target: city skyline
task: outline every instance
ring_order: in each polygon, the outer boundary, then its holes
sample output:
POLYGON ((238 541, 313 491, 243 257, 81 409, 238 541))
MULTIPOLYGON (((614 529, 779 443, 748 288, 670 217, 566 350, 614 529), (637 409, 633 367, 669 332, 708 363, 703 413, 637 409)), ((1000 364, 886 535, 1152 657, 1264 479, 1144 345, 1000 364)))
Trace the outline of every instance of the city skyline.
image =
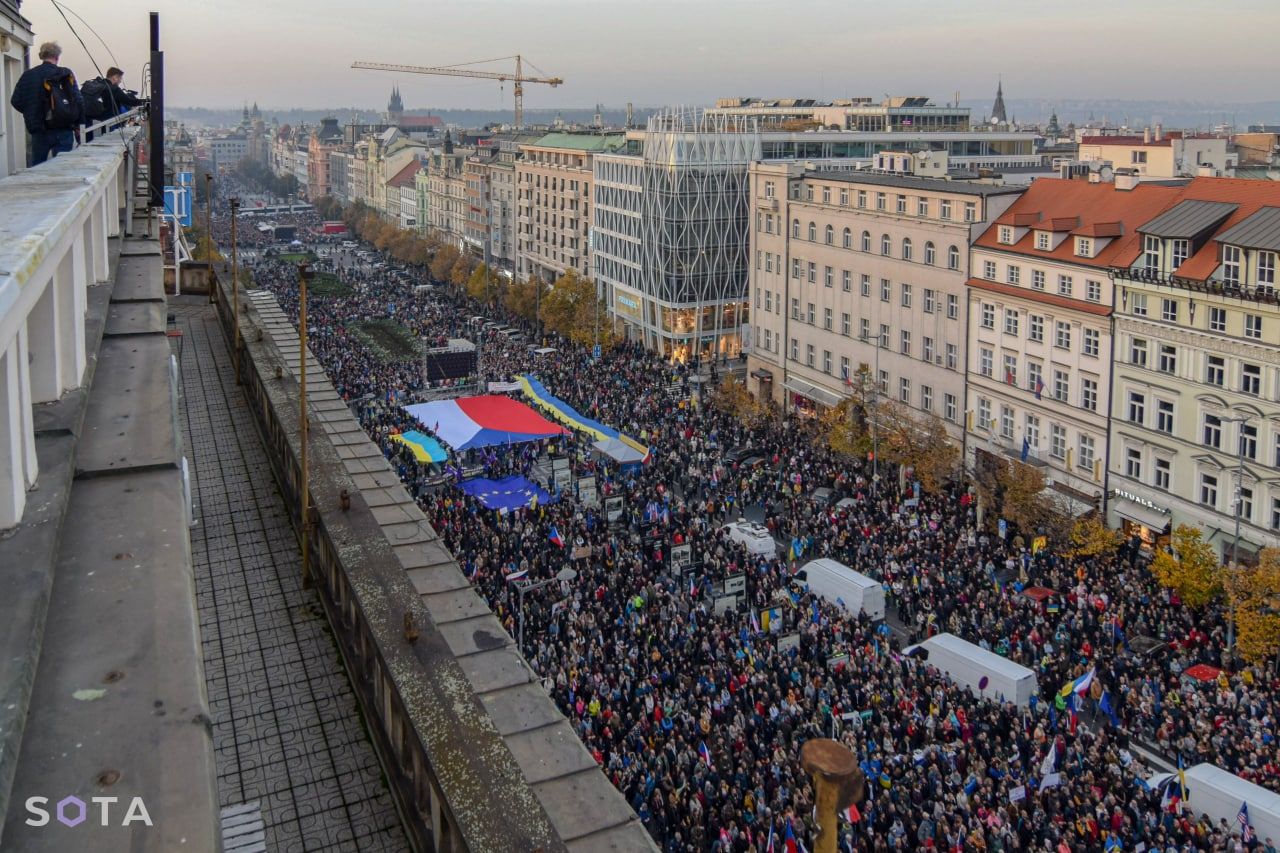
POLYGON ((575 108, 590 105, 705 103, 727 96, 830 98, 924 93, 939 103, 993 98, 997 80, 1004 79, 1006 98, 1086 98, 1248 101, 1271 97, 1274 63, 1264 36, 1280 23, 1280 10, 1260 0, 1233 3, 1235 15, 1201 19, 1170 14, 1166 5, 1140 0, 1117 9, 1094 0, 1077 4, 1071 15, 1001 2, 986 3, 981 16, 932 0, 913 6, 913 13, 868 22, 869 9, 821 0, 787 12, 797 37, 780 44, 776 5, 722 0, 623 6, 599 16, 601 4, 570 0, 503 0, 422 10, 402 9, 381 0, 366 5, 357 21, 335 0, 254 5, 244 0, 223 3, 120 0, 108 16, 90 8, 68 15, 89 53, 54 9, 26 8, 39 40, 59 40, 66 64, 85 80, 114 63, 126 71, 125 85, 139 87, 147 51, 146 11, 159 8, 170 105, 228 108, 256 99, 264 109, 345 104, 381 106, 392 85, 398 85, 409 108, 510 108, 510 85, 350 69, 353 60, 445 66, 520 52, 546 73, 566 79, 563 87, 526 86, 527 108, 575 108), (1218 71, 1223 56, 1232 59, 1231 98, 1222 97, 1218 71), (1049 35, 1058 57, 1045 60, 1044 43, 1049 35), (1165 60, 1178 45, 1185 46, 1176 64, 1165 60), (957 59, 958 43, 971 55, 957 59))

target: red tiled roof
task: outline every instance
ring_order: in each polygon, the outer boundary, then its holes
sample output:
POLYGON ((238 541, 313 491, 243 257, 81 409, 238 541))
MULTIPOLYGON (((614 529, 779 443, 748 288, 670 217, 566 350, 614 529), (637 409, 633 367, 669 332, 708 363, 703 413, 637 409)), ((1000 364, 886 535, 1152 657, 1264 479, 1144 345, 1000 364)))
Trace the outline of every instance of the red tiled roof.
POLYGON ((1156 140, 1153 135, 1151 140, 1147 140, 1143 135, 1091 136, 1082 137, 1080 144, 1085 145, 1112 145, 1166 147, 1170 146, 1173 139, 1182 139, 1184 134, 1180 131, 1166 131, 1160 140, 1156 140))
POLYGON ((1123 223, 1119 222, 1097 222, 1077 228, 1073 233, 1080 236, 1104 238, 1112 238, 1121 236, 1123 233, 1123 223))
POLYGON ((411 161, 387 182, 387 186, 401 187, 413 185, 415 176, 422 166, 420 162, 415 159, 411 161))
POLYGON ((1001 295, 1025 298, 1037 302, 1075 310, 1100 316, 1107 316, 1111 314, 1111 306, 1102 304, 1087 302, 1055 294, 1014 285, 988 281, 980 278, 970 278, 967 282, 969 287, 1001 295))
POLYGON ((1046 228, 1040 230, 1048 230, 1052 232, 1059 232, 1070 231, 1078 227, 1080 223, 1080 216, 1068 216, 1064 217, 1059 217, 1049 220, 1046 228))
POLYGON ((443 126, 443 122, 441 118, 437 116, 402 116, 398 121, 399 127, 403 129, 408 128, 434 128, 443 126))
POLYGON ((1220 247, 1216 237, 1257 212, 1261 207, 1280 206, 1280 182, 1257 181, 1246 179, 1198 177, 1179 189, 1176 201, 1191 200, 1228 202, 1240 205, 1218 228, 1213 239, 1206 241, 1204 246, 1175 271, 1176 277, 1203 281, 1211 277, 1221 263, 1220 247))
POLYGON ((1034 236, 1030 231, 1013 245, 998 243, 998 227, 990 227, 977 238, 975 246, 1040 258, 1047 258, 1075 264, 1100 267, 1129 266, 1139 254, 1141 246, 1136 229, 1177 200, 1180 188, 1142 183, 1130 191, 1117 190, 1113 184, 1051 178, 1042 178, 1033 182, 997 223, 1009 224, 1005 219, 1011 214, 1039 212, 1044 220, 1072 219, 1083 228, 1105 224, 1121 224, 1122 236, 1109 241, 1092 259, 1074 255, 1074 241, 1065 240, 1052 250, 1036 250, 1034 236))

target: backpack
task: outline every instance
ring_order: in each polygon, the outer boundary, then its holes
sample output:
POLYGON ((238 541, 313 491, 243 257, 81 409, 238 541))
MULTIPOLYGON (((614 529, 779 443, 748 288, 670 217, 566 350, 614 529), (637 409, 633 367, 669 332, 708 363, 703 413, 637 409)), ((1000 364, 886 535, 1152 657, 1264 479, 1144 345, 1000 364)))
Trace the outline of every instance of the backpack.
POLYGON ((81 94, 84 102, 86 119, 96 119, 111 117, 113 100, 108 82, 100 77, 86 82, 81 88, 81 94))
POLYGON ((74 75, 69 72, 63 75, 46 79, 43 85, 47 99, 43 121, 47 130, 71 130, 79 124, 80 110, 76 95, 76 84, 74 75))

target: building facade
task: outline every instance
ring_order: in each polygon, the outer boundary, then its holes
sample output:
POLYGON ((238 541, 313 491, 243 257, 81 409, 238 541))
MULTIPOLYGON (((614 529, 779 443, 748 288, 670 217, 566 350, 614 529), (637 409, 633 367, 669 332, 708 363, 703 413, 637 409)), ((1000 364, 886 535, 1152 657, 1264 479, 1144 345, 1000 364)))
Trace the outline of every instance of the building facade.
POLYGON ((1159 215, 1138 223, 1138 250, 1115 270, 1116 288, 1115 392, 1113 396, 1110 521, 1148 542, 1156 542, 1170 527, 1185 523, 1198 528, 1226 561, 1233 556, 1238 519, 1241 562, 1253 562, 1260 547, 1280 547, 1280 303, 1277 299, 1276 269, 1280 251, 1280 185, 1271 182, 1199 178, 1178 190, 1174 201, 1159 215))
POLYGON ((447 244, 462 248, 467 218, 467 204, 464 171, 467 151, 455 149, 450 135, 447 131, 441 149, 431 151, 427 163, 427 193, 425 206, 428 217, 429 230, 447 244))
POLYGON ((1073 517, 1103 506, 1105 500, 1112 365, 1112 267, 1127 265, 1140 249, 1135 230, 1169 203, 1176 189, 1143 183, 1134 188, 1078 180, 1039 179, 975 241, 971 253, 968 304, 967 407, 968 463, 981 470, 999 456, 1041 469, 1057 508, 1073 517))
POLYGON ((590 275, 589 237, 592 201, 592 160, 595 155, 618 150, 626 143, 622 134, 556 132, 548 134, 535 142, 520 146, 521 158, 516 162, 517 268, 521 276, 552 280, 573 268, 585 277, 590 275))
POLYGON ((1106 135, 1081 137, 1078 157, 1083 162, 1110 161, 1116 169, 1130 169, 1142 179, 1166 179, 1182 177, 1207 176, 1232 177, 1238 161, 1238 155, 1229 149, 1230 139, 1224 136, 1188 135, 1175 131, 1165 133, 1158 124, 1154 130, 1147 128, 1142 135, 1106 135))
POLYGON ((979 183, 873 173, 812 171, 800 163, 755 163, 750 170, 752 216, 750 289, 753 331, 748 361, 751 390, 790 409, 810 414, 839 404, 866 375, 882 398, 896 400, 921 415, 939 415, 958 444, 962 438, 965 394, 965 296, 971 238, 1012 204, 1022 189, 979 183))
POLYGON ((332 164, 330 155, 342 145, 342 132, 335 117, 322 119, 320 126, 309 136, 308 143, 307 174, 307 198, 312 201, 322 197, 333 195, 333 185, 331 173, 332 164))
POLYGON ((13 92, 19 78, 26 69, 27 57, 34 42, 32 25, 20 14, 17 3, 0 0, 0 32, 3 36, 0 40, 0 91, 6 94, 0 106, 0 178, 26 168, 27 161, 27 136, 23 116, 9 104, 9 95, 13 92))

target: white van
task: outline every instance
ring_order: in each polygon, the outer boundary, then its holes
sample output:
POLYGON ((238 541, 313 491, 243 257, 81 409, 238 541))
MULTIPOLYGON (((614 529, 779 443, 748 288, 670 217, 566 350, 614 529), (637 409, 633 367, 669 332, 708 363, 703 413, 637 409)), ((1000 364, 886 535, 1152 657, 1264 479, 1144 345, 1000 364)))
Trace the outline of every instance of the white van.
POLYGON ((903 650, 905 654, 923 658, 927 664, 946 674, 954 683, 965 686, 981 697, 1014 703, 1019 706, 1026 706, 1038 691, 1036 676, 1032 670, 951 634, 943 633, 903 650), (928 654, 922 655, 916 650, 922 650, 928 654))
POLYGON ((357 248, 357 244, 355 241, 347 240, 342 242, 341 246, 345 249, 352 249, 357 248))
POLYGON ((821 558, 806 563, 792 579, 806 584, 811 591, 829 603, 841 605, 854 612, 859 612, 876 621, 884 620, 885 613, 885 595, 881 583, 833 559, 821 558))
POLYGON ((764 525, 748 521, 744 518, 739 518, 738 521, 725 525, 722 529, 726 531, 731 540, 744 545, 749 554, 772 557, 777 555, 777 544, 768 529, 764 525))
POLYGON ((1202 763, 1185 770, 1188 799, 1187 807, 1194 816, 1209 815, 1216 823, 1224 819, 1233 830, 1238 830, 1237 816, 1243 804, 1247 804, 1250 822, 1259 841, 1269 837, 1280 841, 1280 795, 1254 784, 1210 763, 1202 763))

